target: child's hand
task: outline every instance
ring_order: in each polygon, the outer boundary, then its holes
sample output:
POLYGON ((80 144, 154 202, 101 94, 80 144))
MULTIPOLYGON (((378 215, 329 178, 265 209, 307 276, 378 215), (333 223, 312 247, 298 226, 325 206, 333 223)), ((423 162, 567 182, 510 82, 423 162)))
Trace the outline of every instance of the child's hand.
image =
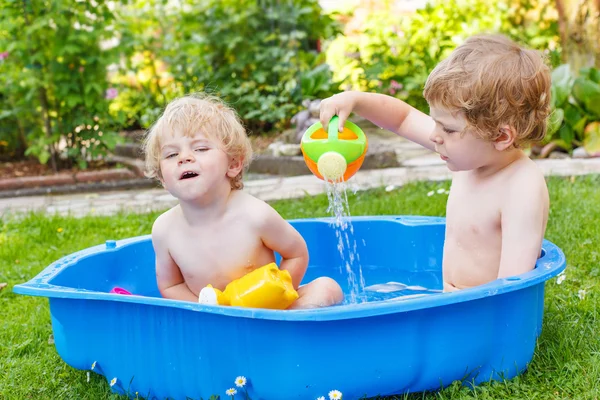
POLYGON ((329 123, 332 117, 336 115, 339 117, 339 131, 342 132, 346 120, 353 110, 355 106, 355 93, 351 92, 343 92, 323 100, 320 104, 320 121, 325 131, 327 131, 329 123))
POLYGON ((435 145, 430 138, 436 127, 434 120, 429 116, 400 100, 388 95, 353 91, 348 91, 337 94, 322 101, 320 105, 320 122, 327 131, 329 122, 334 115, 339 115, 339 130, 342 131, 346 120, 352 112, 370 121, 379 127, 388 130, 429 149, 435 152, 435 145))

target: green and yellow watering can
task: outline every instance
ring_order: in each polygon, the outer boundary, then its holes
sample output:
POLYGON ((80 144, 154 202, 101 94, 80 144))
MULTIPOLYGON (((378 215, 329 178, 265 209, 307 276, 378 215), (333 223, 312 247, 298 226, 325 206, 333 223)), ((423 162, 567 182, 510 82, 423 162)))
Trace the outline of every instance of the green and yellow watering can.
POLYGON ((320 179, 333 182, 347 181, 359 170, 363 163, 368 147, 368 141, 363 131, 355 124, 350 121, 346 121, 343 131, 339 133, 339 117, 335 116, 329 121, 327 133, 319 121, 308 128, 301 139, 301 148, 305 162, 312 173, 320 179))

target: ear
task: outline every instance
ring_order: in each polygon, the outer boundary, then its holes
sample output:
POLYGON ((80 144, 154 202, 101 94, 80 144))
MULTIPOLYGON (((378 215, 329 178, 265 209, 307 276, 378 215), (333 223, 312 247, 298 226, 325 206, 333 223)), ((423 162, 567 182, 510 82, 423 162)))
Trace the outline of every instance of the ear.
POLYGON ((165 183, 163 178, 161 174, 160 175, 160 171, 157 177, 157 178, 160 182, 163 188, 166 189, 165 183))
POLYGON ((500 128, 500 135, 493 143, 495 148, 499 151, 503 151, 509 148, 514 144, 516 137, 516 133, 515 129, 508 125, 505 125, 500 128))
POLYGON ((230 161, 229 166, 227 171, 227 175, 229 178, 233 178, 237 176, 242 170, 243 168, 243 161, 237 158, 232 158, 230 161))

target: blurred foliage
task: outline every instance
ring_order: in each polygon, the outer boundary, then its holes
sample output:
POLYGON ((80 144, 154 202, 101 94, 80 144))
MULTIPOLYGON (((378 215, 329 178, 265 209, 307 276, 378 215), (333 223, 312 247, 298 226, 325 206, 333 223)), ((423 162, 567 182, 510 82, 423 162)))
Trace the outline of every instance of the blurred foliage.
POLYGON ((329 96, 338 90, 339 85, 332 81, 332 74, 317 50, 319 41, 339 33, 338 25, 328 16, 323 14, 317 0, 258 1, 254 0, 209 0, 205 1, 181 0, 182 4, 175 8, 162 1, 138 1, 123 11, 122 44, 133 56, 127 60, 124 72, 114 80, 123 88, 113 110, 124 110, 128 117, 128 125, 147 127, 158 115, 167 102, 177 96, 197 91, 206 91, 219 95, 234 106, 251 131, 267 131, 287 125, 292 115, 297 112, 303 99, 329 96))
POLYGON ((553 71, 552 78, 552 102, 553 112, 550 119, 549 129, 544 143, 553 143, 566 150, 570 150, 574 147, 583 146, 588 154, 600 155, 600 70, 593 68, 583 68, 577 77, 573 75, 569 66, 565 64, 560 66, 553 71))
MULTIPOLYGON (((358 8, 344 13, 324 14, 317 0, 185 0, 172 1, 160 0, 83 1, 61 0, 0 0, 3 17, 0 21, 0 157, 36 156, 41 162, 53 161, 59 168, 76 164, 82 166, 113 148, 119 140, 117 131, 149 128, 171 99, 197 91, 205 91, 221 96, 235 108, 251 133, 279 131, 287 127, 292 116, 301 109, 303 100, 328 97, 340 90, 349 88, 386 93, 402 99, 424 111, 429 111, 421 93, 428 73, 458 45, 471 35, 482 32, 501 32, 529 47, 543 50, 552 66, 559 66, 561 52, 555 6, 552 0, 462 0, 436 1, 415 12, 397 12, 398 1, 364 1, 358 8)), ((584 70, 580 77, 567 76, 563 68, 555 71, 552 128, 546 142, 559 144, 567 148, 580 144, 596 150, 598 125, 597 70, 584 70)))
POLYGON ((551 62, 555 64, 559 62, 557 14, 550 0, 453 0, 428 3, 413 14, 403 15, 393 10, 398 2, 387 0, 378 3, 374 9, 362 11, 359 16, 367 15, 359 26, 330 42, 327 52, 327 60, 334 70, 334 77, 342 81, 345 88, 350 89, 382 92, 395 96, 428 113, 428 107, 422 95, 423 88, 428 75, 439 62, 468 37, 480 33, 502 33, 527 46, 543 50, 548 54, 551 62))
POLYGON ((87 1, 55 0, 0 0, 3 17, 0 21, 0 155, 15 157, 26 155, 36 156, 43 164, 50 161, 60 167, 75 164, 85 167, 87 163, 114 147, 119 138, 116 130, 146 128, 156 119, 169 100, 194 91, 208 91, 221 96, 233 105, 251 130, 267 131, 284 126, 300 108, 303 99, 329 96, 339 89, 318 50, 319 42, 340 32, 338 24, 322 12, 317 0, 209 0, 201 2, 186 0, 175 2, 159 0, 87 1))
POLYGON ((106 71, 109 64, 117 59, 118 54, 114 51, 100 49, 101 41, 112 36, 111 25, 115 20, 108 1, 33 0, 23 1, 0 0, 0 8, 3 16, 0 20, 0 143, 0 153, 36 156, 43 164, 51 160, 53 167, 70 166, 76 163, 84 168, 90 159, 96 159, 116 144, 115 121, 108 116, 108 111, 106 71))

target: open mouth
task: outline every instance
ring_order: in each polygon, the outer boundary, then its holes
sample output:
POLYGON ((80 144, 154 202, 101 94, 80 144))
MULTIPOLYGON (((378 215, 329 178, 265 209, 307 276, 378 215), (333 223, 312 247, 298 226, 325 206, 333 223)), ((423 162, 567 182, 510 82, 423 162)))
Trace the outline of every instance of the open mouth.
POLYGON ((198 176, 198 174, 194 172, 190 171, 186 171, 182 173, 180 177, 180 180, 189 179, 193 178, 198 176))

